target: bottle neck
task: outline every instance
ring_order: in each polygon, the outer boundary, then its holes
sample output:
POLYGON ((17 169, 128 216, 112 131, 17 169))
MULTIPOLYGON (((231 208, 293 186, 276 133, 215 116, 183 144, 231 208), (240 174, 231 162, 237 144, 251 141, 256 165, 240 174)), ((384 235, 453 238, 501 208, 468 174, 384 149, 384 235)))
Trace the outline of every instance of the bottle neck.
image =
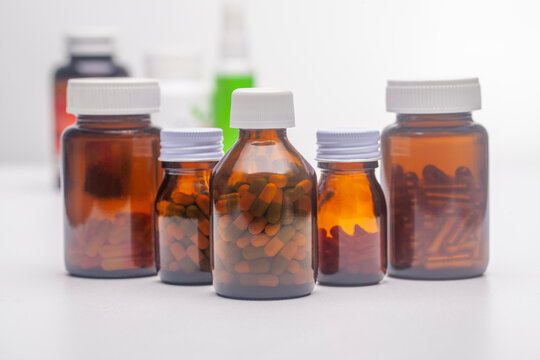
POLYGON ((166 174, 175 175, 192 174, 195 172, 207 171, 211 171, 218 161, 192 161, 188 162, 168 161, 162 161, 162 167, 165 171, 166 174))
POLYGON ((287 141, 287 136, 286 129, 239 129, 239 140, 246 141, 268 140, 272 140, 287 141))
POLYGON ((370 161, 366 162, 318 162, 318 167, 324 172, 331 172, 339 174, 346 174, 355 173, 374 174, 375 169, 378 168, 378 161, 370 161))
POLYGON ((70 54, 70 59, 71 63, 72 63, 91 61, 113 62, 113 56, 111 55, 82 55, 72 54, 71 56, 70 54))
POLYGON ((413 127, 417 126, 421 127, 432 126, 436 127, 455 126, 461 126, 473 122, 472 116, 471 112, 465 112, 463 113, 435 114, 397 114, 397 123, 404 126, 413 127))
POLYGON ((83 128, 106 129, 134 129, 147 127, 151 125, 150 114, 145 114, 143 115, 79 115, 77 118, 77 125, 83 128))

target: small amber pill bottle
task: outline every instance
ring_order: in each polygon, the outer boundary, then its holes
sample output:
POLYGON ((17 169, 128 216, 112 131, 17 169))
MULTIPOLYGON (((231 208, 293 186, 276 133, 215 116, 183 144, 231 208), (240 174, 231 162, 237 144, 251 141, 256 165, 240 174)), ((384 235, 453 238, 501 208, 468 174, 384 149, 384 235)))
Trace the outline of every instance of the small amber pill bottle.
POLYGON ((315 249, 316 229, 316 175, 313 169, 287 139, 286 129, 295 125, 292 92, 284 90, 252 88, 234 90, 232 97, 230 124, 232 128, 239 128, 239 139, 213 170, 211 178, 211 196, 213 248, 213 282, 216 292, 221 296, 239 299, 284 299, 309 295, 314 288, 316 273, 315 249))
POLYGON ((396 122, 385 129, 382 135, 383 171, 383 186, 385 190, 389 212, 389 275, 400 278, 437 280, 468 278, 482 275, 488 264, 489 231, 488 190, 488 135, 484 127, 474 122, 470 112, 481 109, 480 85, 477 78, 434 81, 389 81, 387 87, 387 111, 397 113, 396 122))
POLYGON ((160 268, 159 275, 163 282, 173 284, 195 285, 212 284, 210 265, 210 218, 209 179, 213 167, 223 155, 223 138, 221 129, 207 128, 186 128, 180 129, 161 130, 161 151, 160 158, 165 175, 158 192, 155 203, 160 268))
POLYGON ((321 173, 318 190, 318 282, 323 285, 346 286, 357 286, 375 284, 381 281, 385 276, 387 264, 386 230, 387 224, 386 205, 382 189, 376 178, 375 173, 380 158, 379 145, 379 132, 375 130, 353 129, 329 129, 317 131, 317 160, 321 173))
POLYGON ((66 129, 62 137, 62 179, 64 202, 65 265, 68 272, 77 276, 103 278, 119 278, 155 275, 157 271, 155 256, 155 240, 153 218, 153 204, 161 176, 161 170, 158 163, 159 143, 159 129, 151 125, 150 114, 159 111, 159 86, 156 80, 125 78, 97 78, 93 79, 73 79, 68 81, 67 96, 67 112, 77 115, 76 124, 66 129))

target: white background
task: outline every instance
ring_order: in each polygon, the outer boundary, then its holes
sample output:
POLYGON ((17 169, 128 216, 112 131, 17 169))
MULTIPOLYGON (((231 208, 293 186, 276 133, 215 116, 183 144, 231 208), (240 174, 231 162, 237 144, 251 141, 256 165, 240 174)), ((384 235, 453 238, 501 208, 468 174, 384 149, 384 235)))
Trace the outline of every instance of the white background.
POLYGON ((491 260, 486 276, 473 280, 446 282, 417 282, 386 279, 380 286, 346 289, 319 287, 311 297, 283 302, 243 302, 217 298, 210 287, 178 287, 161 285, 156 278, 115 281, 94 281, 67 277, 62 267, 61 196, 52 189, 50 168, 52 133, 51 85, 53 68, 65 62, 62 33, 69 28, 81 25, 112 26, 118 30, 118 61, 128 66, 134 75, 142 75, 144 50, 164 42, 175 41, 201 47, 207 56, 208 79, 215 62, 220 22, 218 0, 91 0, 62 0, 56 1, 0 0, 0 112, 2 119, 0 137, 0 359, 52 358, 57 359, 110 358, 200 358, 294 358, 431 359, 540 359, 540 297, 539 159, 540 83, 540 6, 534 1, 275 0, 253 0, 246 2, 252 57, 259 85, 290 88, 295 94, 297 128, 290 131, 292 141, 310 161, 315 156, 315 129, 327 126, 359 126, 381 128, 393 121, 393 115, 384 112, 385 79, 402 77, 479 76, 482 85, 483 109, 473 114, 490 132, 491 170, 491 260))

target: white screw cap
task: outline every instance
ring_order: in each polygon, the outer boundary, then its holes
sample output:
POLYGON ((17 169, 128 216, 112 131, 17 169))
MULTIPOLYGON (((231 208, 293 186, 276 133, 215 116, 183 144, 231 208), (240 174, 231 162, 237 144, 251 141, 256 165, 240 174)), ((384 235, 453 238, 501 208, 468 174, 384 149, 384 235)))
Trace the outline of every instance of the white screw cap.
POLYGON ((70 31, 65 38, 68 52, 72 55, 79 56, 108 56, 112 55, 115 49, 115 36, 111 30, 100 28, 79 28, 70 31))
POLYGON ((158 81, 151 79, 129 78, 85 78, 83 79, 69 79, 67 89, 67 112, 76 115, 141 115, 153 113, 159 111, 160 101, 160 94, 158 81))
POLYGON ((291 91, 278 89, 264 88, 245 88, 233 90, 231 102, 230 128, 251 129, 278 129, 294 127, 295 125, 293 95, 291 91))
POLYGON ((392 112, 400 114, 431 114, 454 113, 469 112, 481 109, 481 99, 480 86, 478 78, 465 78, 463 79, 442 80, 412 81, 389 80, 387 84, 386 93, 386 107, 388 112, 392 112))
POLYGON ((322 129, 317 131, 317 143, 318 147, 316 160, 323 162, 358 162, 375 161, 380 159, 379 142, 379 131, 375 130, 349 128, 351 129, 322 129))
POLYGON ((159 160, 164 161, 188 162, 199 161, 218 161, 223 155, 223 138, 221 129, 211 128, 183 128, 181 129, 167 129, 161 131, 161 152, 159 160))

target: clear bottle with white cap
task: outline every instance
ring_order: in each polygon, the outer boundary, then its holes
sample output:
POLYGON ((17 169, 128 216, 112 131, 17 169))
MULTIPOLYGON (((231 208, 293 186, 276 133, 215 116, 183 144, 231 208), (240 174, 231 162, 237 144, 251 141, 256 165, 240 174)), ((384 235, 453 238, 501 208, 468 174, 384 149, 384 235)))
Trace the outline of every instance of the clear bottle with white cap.
POLYGON ((480 84, 477 78, 464 79, 424 81, 389 81, 387 87, 387 111, 397 113, 397 121, 385 129, 382 135, 383 173, 383 184, 386 194, 389 212, 389 276, 413 279, 457 279, 483 275, 488 263, 489 231, 488 187, 488 135, 484 127, 474 122, 471 113, 481 108, 480 84))
POLYGON ((385 200, 382 189, 376 178, 375 173, 380 158, 379 145, 379 132, 375 130, 355 129, 328 129, 317 131, 317 161, 321 172, 318 189, 318 282, 323 285, 346 286, 355 286, 376 284, 384 278, 387 265, 387 247, 386 240, 387 217, 385 200))
POLYGON ((190 129, 177 129, 161 130, 161 151, 160 158, 165 174, 156 198, 155 204, 160 264, 159 276, 163 282, 173 284, 195 285, 212 284, 210 265, 210 217, 209 180, 212 169, 223 154, 223 138, 221 129, 207 128, 194 128, 190 129))
POLYGON ((67 129, 62 136, 62 181, 64 200, 65 265, 68 272, 77 276, 103 278, 117 278, 155 275, 157 271, 155 256, 155 240, 153 218, 153 204, 162 174, 158 161, 159 145, 159 129, 151 125, 150 114, 159 111, 159 86, 156 80, 121 78, 97 78, 93 79, 72 79, 68 81, 67 96, 67 112, 77 116, 77 123, 67 129))
POLYGON ((54 146, 55 162, 59 172, 60 141, 62 133, 67 127, 75 123, 76 119, 73 115, 66 112, 66 95, 67 81, 72 78, 101 77, 123 77, 128 76, 127 70, 113 61, 115 45, 114 37, 111 32, 104 29, 82 29, 74 30, 67 34, 65 41, 69 58, 69 63, 60 67, 55 71, 54 78, 54 146))
POLYGON ((316 272, 315 256, 316 212, 316 176, 314 170, 292 145, 287 138, 286 129, 295 125, 292 92, 284 90, 251 88, 253 89, 238 89, 233 92, 230 120, 230 127, 239 128, 239 139, 214 169, 211 179, 211 195, 213 243, 213 281, 216 292, 221 296, 244 299, 283 299, 309 295, 314 288, 316 272))
POLYGON ((160 112, 152 115, 152 122, 164 129, 206 127, 210 126, 210 91, 203 77, 203 60, 199 51, 185 47, 179 47, 170 45, 157 48, 148 53, 146 59, 146 76, 158 79, 160 83, 161 97, 161 105, 160 112))

